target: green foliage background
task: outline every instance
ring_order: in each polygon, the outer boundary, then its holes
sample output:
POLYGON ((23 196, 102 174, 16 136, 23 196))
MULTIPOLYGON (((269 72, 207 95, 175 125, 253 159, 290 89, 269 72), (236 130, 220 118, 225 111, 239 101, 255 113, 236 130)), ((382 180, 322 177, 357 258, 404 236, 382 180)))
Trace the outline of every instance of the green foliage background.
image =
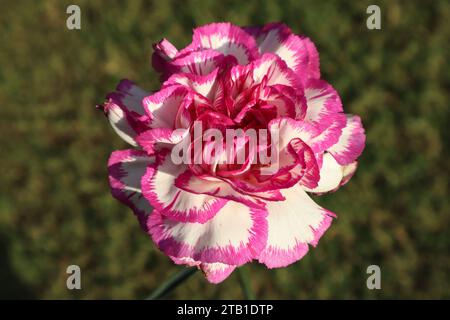
MULTIPOLYGON (((290 299, 326 298, 450 298, 449 217, 449 71, 450 2, 446 1, 240 1, 71 1, 44 1, 6 0, 1 3, 0 24, 0 298, 144 298, 164 279, 181 269, 159 252, 141 230, 131 211, 111 197, 107 181, 106 162, 111 150, 128 148, 113 132, 103 115, 94 108, 121 78, 129 78, 148 89, 158 88, 158 77, 150 67, 151 43, 165 37, 181 48, 189 42, 193 27, 215 21, 230 21, 239 25, 262 24, 272 21, 284 21, 296 32, 308 35, 319 48, 322 74, 340 92, 346 111, 361 115, 367 132, 367 145, 357 173, 350 183, 338 192, 318 198, 319 203, 338 214, 338 218, 316 248, 301 261, 287 268, 270 270, 258 264, 248 265, 253 290, 259 298, 290 299), (66 290, 66 266, 77 263, 82 269, 82 291, 66 290), (79 4, 82 12, 82 31, 69 31, 66 27, 66 9, 69 4, 79 4), (369 291, 366 287, 366 267, 372 264, 380 265, 382 272, 382 290, 369 291), (367 30, 366 25, 368 4, 379 4, 382 14, 382 30, 367 30)), ((209 284, 197 273, 169 298, 243 298, 236 274, 219 286, 209 284)))

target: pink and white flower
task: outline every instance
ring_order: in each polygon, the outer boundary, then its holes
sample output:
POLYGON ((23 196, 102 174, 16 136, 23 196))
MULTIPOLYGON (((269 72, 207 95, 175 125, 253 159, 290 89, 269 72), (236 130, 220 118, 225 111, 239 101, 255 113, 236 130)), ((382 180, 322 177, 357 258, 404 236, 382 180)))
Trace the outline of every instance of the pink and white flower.
MULTIPOLYGON (((343 113, 340 97, 334 88, 320 77, 318 52, 311 39, 293 34, 287 26, 277 23, 256 27, 241 28, 230 23, 214 23, 194 29, 193 42, 180 51, 165 39, 154 45, 153 67, 161 73, 162 84, 160 89, 153 93, 142 89, 129 80, 122 80, 115 91, 107 95, 107 100, 101 107, 116 132, 135 149, 113 151, 108 164, 112 195, 130 207, 137 216, 142 226, 158 247, 176 263, 200 268, 211 283, 218 283, 228 277, 237 266, 256 260, 270 268, 284 267, 301 259, 308 252, 310 244, 314 247, 337 215, 317 205, 307 193, 320 194, 335 191, 352 177, 365 144, 365 136, 360 117, 343 113), (246 141, 236 147, 246 151, 243 163, 233 162, 238 152, 224 161, 175 163, 171 154, 175 147, 187 137, 192 137, 194 124, 199 122, 206 129, 214 129, 223 132, 228 129, 265 130, 278 133, 276 153, 277 162, 273 171, 251 158, 256 149, 260 151, 264 146, 249 147, 246 141)), ((201 141, 203 148, 200 157, 209 157, 212 150, 207 142, 201 141)), ((187 158, 200 156, 189 149, 187 158)))

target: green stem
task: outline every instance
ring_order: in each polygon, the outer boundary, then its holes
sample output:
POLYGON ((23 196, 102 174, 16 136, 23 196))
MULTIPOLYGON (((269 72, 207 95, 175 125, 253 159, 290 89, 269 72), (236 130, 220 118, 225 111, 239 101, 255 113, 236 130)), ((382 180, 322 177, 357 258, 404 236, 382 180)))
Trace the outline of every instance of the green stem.
POLYGON ((255 300, 255 296, 251 288, 247 271, 244 267, 240 267, 237 271, 239 279, 240 284, 243 291, 244 296, 246 300, 255 300))
POLYGON ((181 271, 178 273, 174 275, 162 284, 151 294, 145 299, 147 300, 155 300, 163 298, 165 296, 186 280, 197 271, 197 268, 193 267, 189 268, 185 268, 181 271))

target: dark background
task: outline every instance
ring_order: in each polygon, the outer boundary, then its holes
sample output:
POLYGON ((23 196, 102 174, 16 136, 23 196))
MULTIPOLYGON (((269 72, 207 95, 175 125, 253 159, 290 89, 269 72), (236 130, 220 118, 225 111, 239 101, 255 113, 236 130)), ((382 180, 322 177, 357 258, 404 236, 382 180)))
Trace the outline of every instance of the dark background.
MULTIPOLYGON (((140 229, 131 211, 111 197, 107 181, 106 162, 111 150, 127 148, 95 107, 121 78, 130 78, 148 90, 158 89, 158 77, 150 67, 151 43, 165 37, 181 48, 189 43, 193 27, 215 21, 230 21, 238 25, 261 24, 273 21, 285 21, 295 32, 306 34, 314 41, 320 52, 322 74, 341 94, 346 112, 361 115, 367 134, 367 144, 357 172, 352 181, 338 192, 318 198, 319 203, 339 215, 316 249, 299 262, 287 268, 268 270, 258 263, 246 266, 257 298, 288 299, 332 298, 450 298, 448 147, 449 143, 449 106, 450 70, 449 65, 450 1, 240 1, 47 1, 1 0, 0 19, 0 298, 144 298, 162 281, 183 268, 172 264, 140 229), (82 268, 82 291, 69 291, 66 287, 66 266, 76 264, 82 268), (382 274, 382 289, 370 291, 366 286, 366 267, 373 264, 380 265, 382 274), (368 30, 366 9, 371 3, 381 6, 382 30, 368 30), (66 7, 77 3, 81 9, 81 30, 66 29, 66 7)), ((169 298, 243 298, 236 274, 220 285, 210 285, 197 273, 172 294, 169 298)))

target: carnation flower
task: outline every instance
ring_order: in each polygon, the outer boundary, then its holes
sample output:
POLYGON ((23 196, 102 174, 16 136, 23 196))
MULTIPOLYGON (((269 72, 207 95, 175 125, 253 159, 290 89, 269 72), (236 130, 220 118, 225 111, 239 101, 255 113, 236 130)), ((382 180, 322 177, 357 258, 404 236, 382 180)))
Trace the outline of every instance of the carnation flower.
POLYGON ((277 23, 256 27, 241 28, 229 23, 214 23, 194 29, 193 42, 180 51, 166 39, 154 45, 153 66, 161 75, 162 87, 154 93, 142 89, 129 80, 122 80, 115 91, 107 95, 107 101, 101 106, 116 132, 135 149, 113 151, 108 164, 112 195, 130 207, 158 248, 176 263, 200 268, 211 283, 222 282, 238 266, 256 260, 270 268, 284 267, 301 259, 308 251, 310 245, 315 246, 336 215, 313 202, 307 193, 320 194, 335 191, 352 177, 365 144, 364 130, 358 116, 343 113, 342 103, 336 90, 320 77, 318 52, 312 41, 306 37, 293 34, 287 26, 277 23), (253 140, 249 132, 266 133, 253 140), (242 133, 227 139, 230 130, 242 133), (201 128, 202 134, 196 135, 196 128, 201 128))

